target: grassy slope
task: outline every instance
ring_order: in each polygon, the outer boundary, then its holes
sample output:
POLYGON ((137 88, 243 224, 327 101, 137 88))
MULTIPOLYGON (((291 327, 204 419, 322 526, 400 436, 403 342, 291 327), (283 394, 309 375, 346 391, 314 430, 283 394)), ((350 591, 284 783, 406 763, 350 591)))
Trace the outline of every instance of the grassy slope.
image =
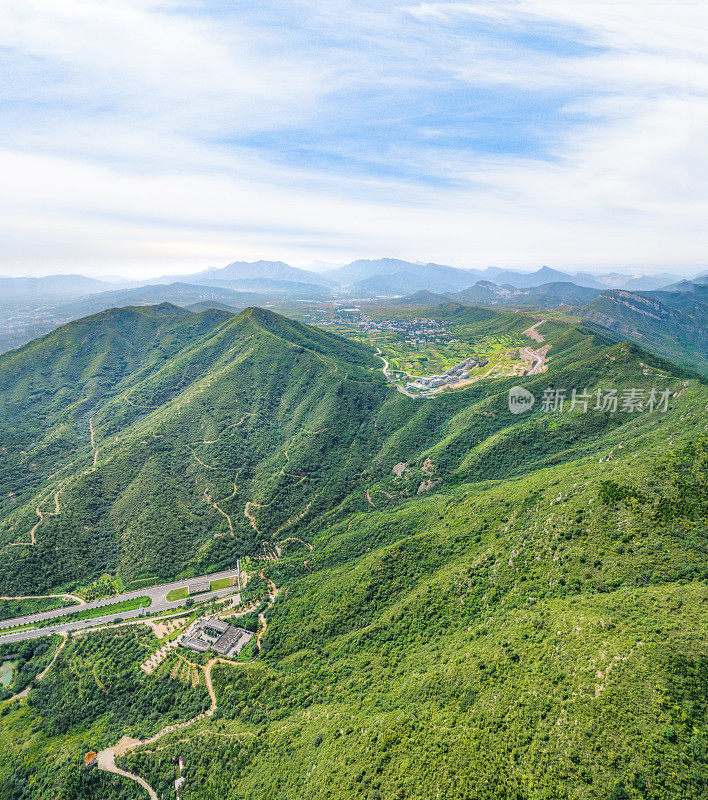
MULTIPOLYGON (((132 376, 97 394, 88 411, 77 411, 74 398, 87 392, 87 386, 62 383, 67 370, 74 380, 80 366, 95 382, 95 358, 104 363, 124 347, 96 347, 101 355, 68 352, 63 339, 81 342, 82 327, 109 328, 111 337, 128 336, 131 329, 115 331, 100 316, 60 330, 43 362, 29 352, 35 376, 28 379, 15 360, 3 366, 17 373, 4 395, 18 397, 28 380, 54 382, 69 398, 50 407, 29 397, 20 413, 49 420, 43 439, 29 422, 8 454, 5 478, 13 488, 0 529, 5 542, 25 541, 37 519, 36 506, 47 513, 37 531, 37 547, 6 547, 3 553, 5 588, 37 585, 37 563, 53 565, 42 571, 44 587, 120 570, 126 581, 145 574, 169 577, 197 561, 199 569, 213 568, 257 547, 309 507, 311 517, 345 494, 377 444, 370 411, 384 399, 385 385, 368 350, 255 308, 235 317, 217 314, 191 315, 153 339, 139 332, 135 361, 123 367, 132 376), (89 413, 96 431, 97 469, 93 470, 93 452, 86 442, 89 413), (28 459, 50 477, 42 480, 22 471, 28 459), (243 512, 250 501, 261 532, 257 534, 243 512), (180 342, 168 359, 162 336, 180 342), (74 433, 57 444, 55 439, 66 426, 74 433), (65 373, 56 361, 69 361, 65 373), (58 501, 61 513, 52 515, 58 501)), ((132 311, 125 327, 135 322, 132 311)))
MULTIPOLYGON (((706 535, 706 449, 664 460, 665 440, 706 428, 695 408, 698 397, 684 395, 673 416, 661 423, 640 425, 620 452, 609 444, 592 455, 500 483, 466 484, 425 501, 417 498, 393 510, 373 510, 319 534, 313 552, 272 567, 270 575, 289 589, 273 610, 263 663, 248 671, 221 669, 217 685, 224 716, 215 736, 205 736, 197 752, 190 753, 192 797, 363 797, 536 798, 703 797, 707 784, 708 632, 706 535), (598 457, 603 459, 603 478, 646 494, 646 500, 604 500, 597 472, 598 457), (673 479, 689 480, 689 496, 701 498, 690 510, 680 501, 669 507, 662 499, 683 496, 673 479), (205 765, 227 761, 237 773, 213 771, 205 765), (303 557, 315 574, 304 571, 303 557)), ((178 743, 158 754, 130 756, 129 763, 154 781, 165 780, 169 757, 185 748, 178 743)))
MULTIPOLYGON (((178 733, 157 752, 131 754, 127 762, 162 790, 169 791, 173 755, 187 752, 189 797, 474 798, 702 798, 706 785, 707 610, 706 450, 686 451, 683 444, 705 433, 706 388, 637 349, 557 326, 551 372, 523 382, 537 394, 549 385, 567 388, 670 386, 675 394, 667 415, 510 415, 504 406, 508 382, 500 381, 419 404, 394 394, 366 411, 375 446, 342 500, 299 528, 314 545, 312 553, 295 547, 267 572, 285 588, 271 611, 262 659, 250 666, 214 670, 220 710, 212 721, 195 725, 189 746, 178 733), (391 469, 403 461, 408 470, 398 479, 391 469), (441 481, 431 492, 419 488, 427 480, 441 481), (679 454, 663 459, 669 447, 679 454)), ((47 762, 40 774, 53 788, 36 797, 89 797, 87 785, 72 777, 71 765, 86 741, 84 723, 74 722, 59 736, 43 735, 21 749, 0 733, 0 798, 11 794, 3 763, 22 778, 39 757, 47 762)), ((39 727, 68 701, 62 691, 27 710, 12 710, 0 730, 19 732, 39 727)), ((291 410, 277 405, 270 416, 309 425, 312 416, 288 398, 291 410)), ((154 423, 144 415, 133 422, 140 437, 154 423)), ((145 390, 148 399, 166 385, 159 375, 145 390)), ((118 418, 118 402, 102 424, 118 418)), ((355 438, 349 449, 367 452, 355 438)), ((299 459, 296 440, 288 456, 299 459)))

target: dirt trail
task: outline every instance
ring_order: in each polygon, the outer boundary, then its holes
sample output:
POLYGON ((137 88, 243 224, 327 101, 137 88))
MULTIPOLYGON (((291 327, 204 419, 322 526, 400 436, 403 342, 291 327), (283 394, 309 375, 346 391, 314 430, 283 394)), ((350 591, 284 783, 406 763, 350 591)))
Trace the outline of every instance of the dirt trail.
POLYGON ((199 446, 205 444, 213 444, 218 442, 223 434, 228 430, 232 428, 236 427, 242 423, 247 417, 252 415, 256 412, 246 412, 237 422, 227 426, 222 429, 217 436, 217 438, 209 440, 205 439, 189 443, 193 445, 199 446))
MULTIPOLYGON (((217 708, 217 699, 213 686, 211 674, 213 665, 221 663, 233 666, 242 666, 255 662, 257 655, 246 662, 235 662, 219 657, 212 658, 204 668, 205 684, 211 701, 210 706, 207 710, 185 721, 167 726, 152 736, 142 740, 134 739, 124 736, 114 747, 106 749, 98 753, 98 768, 105 771, 112 772, 137 782, 147 790, 152 800, 158 800, 157 795, 145 780, 133 773, 121 769, 115 765, 115 755, 121 756, 138 747, 154 744, 162 738, 176 731, 191 725, 197 721, 212 717, 217 708)), ((267 630, 267 621, 265 617, 265 610, 271 608, 280 591, 271 579, 266 577, 262 568, 258 576, 267 582, 269 589, 267 608, 258 615, 261 626, 256 637, 256 644, 260 651, 261 641, 267 630)))
MULTIPOLYGON (((261 569, 259 573, 259 577, 267 582, 269 587, 270 593, 268 596, 268 604, 266 610, 271 608, 280 591, 271 579, 265 577, 263 569, 261 569)), ((261 646, 261 641, 267 630, 267 622, 264 611, 259 614, 259 621, 262 625, 256 637, 256 643, 259 651, 261 646)))
POLYGON ((20 600, 39 599, 58 598, 75 600, 79 604, 85 604, 85 600, 79 596, 66 593, 68 594, 54 594, 30 596, 0 596, 0 600, 20 600))
POLYGON ((280 470, 280 475, 285 476, 296 478, 299 480, 295 485, 295 487, 306 480, 306 475, 285 472, 285 467, 290 461, 287 448, 284 453, 286 460, 286 464, 280 470))
MULTIPOLYGON (((56 660, 59 654, 64 647, 68 639, 66 634, 62 633, 63 640, 57 649, 52 659, 45 669, 37 675, 32 683, 40 682, 46 675, 56 660)), ((9 702, 27 697, 30 691, 32 684, 29 685, 22 691, 9 698, 9 702)))
POLYGON ((303 544, 311 551, 313 550, 313 545, 306 541, 296 537, 288 537, 281 540, 277 543, 279 544, 284 542, 293 541, 301 542, 303 544))
POLYGON ((208 469, 215 470, 217 469, 217 467, 210 465, 207 464, 200 459, 196 454, 192 453, 192 455, 199 464, 204 467, 208 469))
POLYGON ((127 396, 121 398, 130 405, 135 408, 141 409, 154 410, 160 406, 148 406, 143 404, 139 404, 134 402, 127 396))
POLYGON ((366 495, 367 500, 371 506, 375 508, 376 506, 372 500, 370 496, 370 490, 368 489, 367 488, 366 495))
POLYGON ((113 748, 109 748, 98 753, 98 762, 97 766, 99 770, 110 772, 132 780, 141 785, 148 793, 151 800, 158 800, 158 796, 154 789, 142 778, 134 773, 122 769, 116 766, 115 761, 115 753, 113 748))
MULTIPOLYGON (((298 479, 296 486, 300 485, 302 483, 307 479, 307 475, 302 473, 292 473, 286 472, 286 467, 290 461, 289 454, 289 450, 298 435, 298 433, 291 438, 287 448, 283 452, 286 462, 280 469, 278 475, 292 477, 298 479)), ((315 434, 322 431, 313 431, 306 429, 310 434, 315 434)))
POLYGON ((124 736, 113 748, 108 748, 98 753, 98 769, 121 775, 137 782, 146 789, 153 800, 158 800, 157 794, 144 779, 134 773, 121 769, 115 765, 115 754, 123 755, 138 747, 153 744, 165 736, 190 725, 200 720, 211 717, 217 708, 217 699, 213 687, 211 677, 211 670, 215 663, 235 663, 215 656, 204 668, 205 678, 205 684, 211 700, 210 707, 205 711, 185 721, 167 726, 152 736, 145 739, 131 739, 124 736))
POLYGON ((96 471, 97 465, 97 458, 101 448, 96 448, 95 443, 95 436, 96 432, 93 423, 93 417, 89 418, 90 440, 91 447, 94 451, 93 456, 93 465, 92 467, 93 471, 96 471))
POLYGON ((275 535, 277 536, 305 517, 309 511, 312 504, 319 494, 310 500, 303 509, 292 516, 276 531, 275 535))
POLYGON ((248 501, 245 506, 244 513, 252 527, 259 535, 263 535, 259 529, 255 517, 250 510, 252 507, 257 509, 263 506, 253 501, 248 501))
POLYGON ((51 495, 45 497, 35 509, 37 515, 40 519, 35 524, 30 531, 30 542, 25 541, 9 543, 9 546, 22 546, 20 545, 32 546, 36 546, 36 538, 35 534, 37 529, 43 521, 46 516, 56 516, 60 514, 59 498, 58 500, 59 495, 63 489, 63 487, 54 492, 53 498, 54 500, 54 512, 42 512, 41 507, 51 495))
POLYGON ((206 501, 219 513, 226 519, 229 527, 230 534, 232 537, 235 535, 232 521, 230 515, 221 509, 218 503, 226 502, 234 497, 237 491, 237 487, 234 481, 234 488, 232 494, 225 498, 217 502, 212 500, 210 495, 208 489, 204 489, 204 496, 206 501))

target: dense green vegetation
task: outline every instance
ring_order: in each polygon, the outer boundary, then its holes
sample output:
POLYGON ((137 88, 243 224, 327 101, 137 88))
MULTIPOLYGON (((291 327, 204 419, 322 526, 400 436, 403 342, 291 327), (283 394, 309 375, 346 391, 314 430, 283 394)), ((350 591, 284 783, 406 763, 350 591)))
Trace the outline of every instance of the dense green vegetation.
POLYGON ((188 718, 208 707, 208 696, 204 686, 187 687, 177 681, 152 679, 136 668, 149 652, 149 643, 144 639, 151 634, 127 629, 105 630, 78 637, 61 652, 50 674, 30 695, 29 704, 42 717, 45 734, 64 733, 78 727, 88 728, 98 719, 112 728, 145 736, 160 728, 164 722, 188 718))
MULTIPOLYGON (((681 370, 635 347, 555 322, 542 329, 551 348, 548 373, 519 379, 539 400, 529 414, 512 415, 506 402, 511 380, 493 379, 421 403, 388 389, 367 349, 260 311, 247 311, 203 333, 198 322, 159 316, 171 336, 193 337, 158 369, 127 378, 119 391, 109 387, 91 411, 99 449, 95 472, 86 426, 81 431, 78 463, 61 476, 60 514, 43 516, 36 544, 5 547, 1 573, 25 584, 67 585, 111 572, 125 582, 225 566, 250 553, 252 570, 243 601, 264 597, 272 580, 280 590, 272 608, 262 603, 238 623, 255 630, 262 610, 269 624, 255 661, 211 669, 218 709, 213 716, 131 752, 118 762, 145 777, 161 796, 174 797, 174 756, 185 760, 183 799, 304 798, 531 800, 663 800, 706 797, 708 784, 708 389, 681 370), (586 410, 544 411, 540 398, 548 387, 581 392, 669 389, 668 411, 586 410), (69 548, 76 563, 53 552, 56 545, 69 548), (279 560, 255 561, 279 546, 279 560)), ((148 677, 138 666, 160 645, 140 626, 87 634, 70 641, 26 702, 6 705, 0 718, 0 798, 142 797, 140 787, 76 769, 84 750, 112 745, 125 734, 145 736, 209 705, 204 685, 185 682, 183 668, 169 660, 148 677)), ((17 541, 37 522, 36 505, 51 513, 57 484, 47 470, 38 491, 27 483, 1 519, 6 543, 17 541)), ((21 449, 39 465, 58 426, 87 419, 65 406, 44 432, 43 438, 23 440, 21 449)), ((10 381, 3 402, 20 389, 10 381)), ((450 307, 461 318, 478 313, 450 307)))
POLYGON ((360 347, 257 309, 234 316, 209 312, 189 316, 162 308, 108 312, 68 326, 0 359, 0 400, 7 451, 0 478, 13 492, 0 517, 0 539, 7 543, 28 542, 41 510, 35 545, 14 544, 1 550, 0 584, 14 593, 25 587, 85 584, 106 572, 119 573, 126 584, 150 575, 163 579, 234 565, 237 556, 260 550, 262 540, 295 527, 303 517, 314 518, 347 496, 378 445, 371 412, 382 403, 387 388, 371 354, 360 347), (92 327, 112 334, 90 336, 95 355, 77 346, 92 327), (94 425, 96 450, 90 447, 89 426, 94 425), (118 334, 129 342, 124 346, 113 345, 118 334), (45 387, 40 393, 30 390, 34 382, 45 387), (249 502, 252 520, 244 513, 249 502), (45 386, 53 384, 50 399, 45 386))
POLYGON ((65 600, 61 597, 47 597, 45 598, 36 598, 0 600, 0 621, 49 610, 76 605, 76 601, 65 600))
POLYGON ((29 640, 25 642, 8 644, 0 644, 0 658, 4 661, 13 662, 12 680, 8 686, 3 689, 0 699, 6 699, 24 690, 33 682, 35 678, 49 663, 60 640, 59 636, 50 636, 39 639, 29 640))
MULTIPOLYGON (((171 722, 192 717, 209 707, 209 697, 203 682, 194 687, 170 676, 169 669, 147 676, 138 666, 154 647, 152 633, 144 628, 131 627, 77 636, 63 648, 48 675, 32 691, 27 702, 20 705, 17 701, 2 711, 3 730, 0 734, 0 798, 68 797, 125 798, 142 796, 123 781, 113 781, 104 775, 94 776, 77 768, 88 749, 97 750, 114 743, 115 731, 146 737, 171 722), (19 759, 8 760, 9 744, 20 747, 19 759)), ((53 651, 50 640, 46 638, 41 646, 53 651)))
MULTIPOLYGON (((708 783, 708 696, 706 514, 705 441, 679 448, 663 461, 658 444, 644 452, 658 461, 634 467, 636 446, 608 470, 617 484, 622 480, 631 494, 606 502, 591 461, 562 467, 563 483, 557 468, 507 484, 459 487, 423 505, 417 499, 394 513, 360 515, 353 526, 324 531, 313 559, 314 574, 305 573, 300 559, 272 566, 269 574, 288 585, 287 598, 275 604, 261 662, 248 670, 221 668, 214 675, 223 714, 189 759, 190 797, 397 797, 512 798, 704 797, 708 783), (666 505, 674 510, 669 520, 662 521, 666 505), (632 463, 633 483, 627 483, 627 465, 632 463), (214 773, 213 763, 230 766, 214 773)), ((127 763, 158 785, 170 773, 170 756, 185 751, 177 736, 175 744, 160 753, 132 754, 127 763)))
POLYGON ((624 338, 630 338, 648 349, 704 376, 708 376, 708 331, 706 327, 708 308, 706 287, 700 285, 695 292, 674 292, 658 291, 648 292, 608 291, 577 311, 585 318, 594 324, 624 338))

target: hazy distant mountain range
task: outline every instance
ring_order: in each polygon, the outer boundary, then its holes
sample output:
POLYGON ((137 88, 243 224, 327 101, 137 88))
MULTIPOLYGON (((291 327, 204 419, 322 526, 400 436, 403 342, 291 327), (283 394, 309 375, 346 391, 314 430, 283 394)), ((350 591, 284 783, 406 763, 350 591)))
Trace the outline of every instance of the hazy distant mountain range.
MULTIPOLYGON (((577 286, 602 290, 608 289, 649 290, 668 287, 672 290, 688 276, 672 273, 644 276, 616 273, 594 274, 586 272, 571 273, 546 266, 532 272, 491 267, 483 269, 465 269, 432 263, 411 262, 392 258, 356 260, 346 265, 325 271, 316 271, 294 267, 280 261, 233 262, 222 268, 214 268, 186 275, 169 275, 142 281, 117 283, 78 275, 55 275, 43 277, 18 278, 0 277, 0 295, 3 300, 38 298, 79 297, 108 290, 125 289, 149 285, 169 286, 176 283, 194 286, 210 286, 268 294, 306 296, 325 296, 329 293, 367 296, 405 294, 421 290, 443 293, 467 289, 482 281, 520 289, 527 289, 553 283, 571 283, 577 286)), ((704 275, 691 280, 705 282, 708 278, 704 275)))
MULTIPOLYGON (((398 298, 417 306, 452 301, 456 303, 517 309, 573 307, 593 323, 652 345, 642 312, 643 303, 656 301, 691 321, 666 315, 661 319, 700 328, 708 273, 691 277, 670 273, 642 276, 612 272, 597 275, 586 272, 571 273, 546 266, 527 272, 503 268, 463 269, 446 265, 383 258, 356 260, 348 264, 327 269, 318 263, 317 271, 295 267, 281 261, 237 262, 187 275, 169 275, 142 281, 101 280, 76 274, 13 278, 0 276, 0 352, 12 349, 69 321, 115 307, 149 305, 167 302, 182 307, 216 307, 237 311, 250 306, 267 306, 290 301, 343 301, 398 298), (662 296, 627 299, 628 293, 657 293, 662 296), (628 318, 634 312, 643 316, 634 326, 628 318)), ((703 348, 700 330, 697 339, 689 335, 687 349, 703 348)), ((684 363, 704 369, 690 358, 684 363)), ((657 352, 667 352, 659 343, 657 352)))
POLYGON ((51 275, 40 277, 14 277, 0 276, 0 305, 4 305, 8 301, 32 298, 53 298, 82 295, 101 291, 111 288, 111 284, 105 281, 80 275, 51 275))

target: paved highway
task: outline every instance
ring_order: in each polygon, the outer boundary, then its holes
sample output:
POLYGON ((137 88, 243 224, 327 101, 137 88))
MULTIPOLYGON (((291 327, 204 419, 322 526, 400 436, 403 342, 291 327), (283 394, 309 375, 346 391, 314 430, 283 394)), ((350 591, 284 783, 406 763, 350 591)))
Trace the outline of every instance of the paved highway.
POLYGON ((531 369, 528 373, 528 375, 533 375, 537 374, 544 363, 544 358, 538 355, 534 352, 527 348, 522 348, 522 355, 525 354, 529 360, 534 361, 533 365, 531 369))
MULTIPOLYGON (((114 612, 89 619, 63 623, 59 621, 50 627, 30 629, 0 636, 0 643, 19 641, 46 635, 54 632, 59 633, 109 622, 116 618, 129 619, 137 617, 146 612, 152 614, 174 609, 183 604, 184 600, 167 601, 166 597, 169 592, 175 589, 185 588, 188 584, 202 580, 214 581, 224 578, 236 578, 238 570, 229 570, 125 593, 80 605, 62 608, 3 621, 0 625, 0 630, 30 623, 35 623, 58 618, 77 611, 81 612, 124 601, 146 596, 151 598, 152 602, 148 609, 114 612)), ((224 596, 233 592, 233 587, 226 588, 195 595, 196 600, 201 601, 224 596)))
POLYGON ((419 399, 431 396, 439 391, 439 389, 433 390, 426 393, 418 394, 414 394, 409 392, 393 380, 390 376, 390 370, 389 363, 383 355, 381 350, 377 346, 377 351, 376 355, 384 362, 383 373, 387 381, 401 393, 410 398, 415 399, 419 399))

